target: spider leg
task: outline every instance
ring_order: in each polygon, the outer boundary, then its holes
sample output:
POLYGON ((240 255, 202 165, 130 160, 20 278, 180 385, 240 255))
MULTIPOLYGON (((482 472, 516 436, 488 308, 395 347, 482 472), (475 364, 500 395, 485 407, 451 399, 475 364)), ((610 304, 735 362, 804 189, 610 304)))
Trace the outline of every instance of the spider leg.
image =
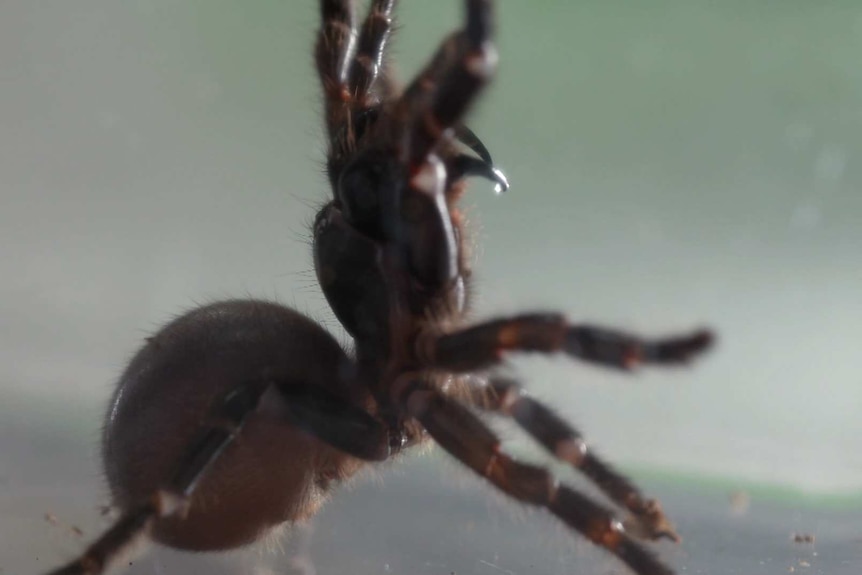
POLYGON ((105 572, 111 560, 130 548, 140 537, 144 536, 156 519, 184 513, 187 509, 189 499, 199 481, 207 470, 241 430, 248 417, 256 408, 266 386, 255 384, 240 387, 226 396, 215 415, 214 421, 187 450, 185 456, 170 481, 147 500, 125 511, 112 527, 95 542, 77 559, 65 566, 53 571, 49 575, 93 575, 105 572))
POLYGON ((700 330, 689 334, 657 339, 648 339, 635 335, 598 326, 569 324, 563 315, 556 314, 526 314, 494 320, 448 334, 421 333, 416 340, 416 353, 420 362, 426 366, 458 372, 475 371, 500 363, 504 352, 513 351, 548 353, 560 352, 585 361, 628 371, 642 363, 664 365, 682 364, 711 347, 713 336, 708 330, 700 330))
POLYGON ((558 459, 566 462, 587 477, 616 504, 627 509, 635 520, 634 526, 640 528, 642 533, 635 533, 651 539, 665 537, 678 542, 680 538, 662 511, 657 501, 645 498, 636 486, 589 450, 580 432, 544 404, 528 395, 518 382, 507 378, 493 377, 488 380, 486 385, 474 387, 475 405, 482 409, 510 417, 550 453, 558 459))
POLYGON ((493 9, 491 0, 466 0, 466 20, 464 29, 453 34, 444 41, 431 61, 407 88, 399 103, 400 110, 406 119, 403 135, 403 152, 410 166, 416 166, 422 163, 428 154, 441 139, 445 130, 455 125, 464 115, 468 107, 475 99, 482 87, 486 85, 495 70, 497 58, 495 50, 491 42, 493 9))
POLYGON ((383 461, 389 458, 392 453, 392 447, 400 445, 401 437, 390 439, 388 428, 380 421, 362 409, 349 403, 317 386, 293 384, 279 387, 279 395, 284 399, 285 421, 304 430, 332 446, 353 456, 366 461, 383 461))
POLYGON ((334 136, 343 124, 348 110, 347 104, 351 97, 346 81, 346 66, 355 43, 354 14, 354 2, 350 0, 320 0, 321 26, 318 32, 315 50, 316 67, 324 90, 326 114, 326 122, 330 136, 334 136))
POLYGON ((417 419, 440 446, 507 495, 528 504, 544 507, 568 526, 616 556, 640 575, 670 575, 674 572, 663 564, 651 553, 626 533, 622 524, 613 517, 612 513, 567 485, 560 484, 547 469, 518 462, 502 451, 499 439, 489 427, 468 408, 421 382, 412 381, 394 387, 396 396, 411 415, 417 419))
POLYGON ((111 561, 133 546, 138 539, 144 536, 157 519, 186 513, 196 487, 211 466, 240 433, 249 416, 256 410, 264 393, 273 387, 284 400, 284 420, 306 431, 332 446, 360 459, 369 460, 384 460, 390 456, 389 434, 386 427, 367 413, 314 386, 293 385, 281 385, 267 381, 244 384, 227 394, 213 414, 211 420, 187 450, 170 480, 147 500, 125 511, 109 530, 86 549, 82 555, 65 566, 53 571, 48 575, 95 575, 105 572, 111 561))
POLYGON ((350 94, 359 107, 367 107, 375 103, 369 101, 369 92, 374 86, 382 70, 385 47, 392 28, 392 14, 397 0, 374 0, 362 26, 358 41, 356 54, 353 58, 348 69, 347 78, 350 94))

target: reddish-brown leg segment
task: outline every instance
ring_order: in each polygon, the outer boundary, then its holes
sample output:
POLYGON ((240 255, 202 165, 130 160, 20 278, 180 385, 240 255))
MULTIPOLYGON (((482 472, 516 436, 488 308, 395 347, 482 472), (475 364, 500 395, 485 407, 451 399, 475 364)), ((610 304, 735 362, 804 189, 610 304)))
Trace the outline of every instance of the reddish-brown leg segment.
POLYGON ((528 395, 518 382, 507 378, 493 377, 485 385, 475 390, 477 407, 511 417, 553 456, 568 463, 575 469, 586 476, 615 503, 627 509, 632 515, 640 531, 636 534, 652 539, 663 537, 678 541, 679 537, 655 500, 645 498, 637 487, 589 449, 580 432, 544 404, 528 395))
POLYGON ((460 372, 480 370, 499 364, 504 353, 512 351, 550 353, 561 352, 584 361, 627 370, 642 364, 672 365, 683 364, 709 348, 713 340, 712 334, 704 330, 685 335, 656 339, 648 339, 635 335, 598 326, 569 324, 563 315, 557 314, 526 314, 508 318, 493 320, 449 334, 422 333, 417 339, 416 352, 419 360, 425 366, 460 372))
POLYGON ((411 382, 397 388, 398 398, 412 416, 419 420, 436 442, 452 455, 503 492, 520 501, 545 508, 570 527, 619 558, 640 575, 671 575, 673 572, 627 534, 622 524, 609 511, 568 486, 562 484, 546 469, 516 461, 501 450, 499 437, 469 409, 422 382, 411 382))
POLYGON ((495 71, 497 58, 491 39, 493 34, 491 1, 487 0, 466 0, 466 27, 445 40, 429 63, 407 88, 399 103, 400 115, 405 119, 403 131, 403 147, 408 165, 413 166, 421 165, 441 139, 445 130, 454 127, 461 119, 482 88, 486 85, 495 71))
POLYGON ((356 53, 348 69, 347 80, 352 97, 359 107, 368 107, 378 102, 369 100, 369 96, 382 70, 386 43, 390 34, 392 26, 392 13, 396 5, 396 0, 374 0, 362 26, 358 41, 356 53))

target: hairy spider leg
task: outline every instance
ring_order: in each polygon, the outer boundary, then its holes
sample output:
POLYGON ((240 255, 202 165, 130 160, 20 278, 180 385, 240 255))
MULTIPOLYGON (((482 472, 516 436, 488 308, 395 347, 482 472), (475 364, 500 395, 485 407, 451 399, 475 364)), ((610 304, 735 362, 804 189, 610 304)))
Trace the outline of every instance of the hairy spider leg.
POLYGON ((657 501, 653 499, 647 499, 635 485, 600 458, 588 447, 581 433, 546 405, 530 396, 517 380, 493 376, 480 385, 473 384, 474 405, 481 409, 511 418, 550 454, 560 460, 566 462, 589 479, 616 504, 627 509, 635 519, 642 535, 651 539, 665 537, 678 542, 680 538, 662 511, 657 501))
POLYGON ((110 561, 133 546, 136 541, 147 532, 156 519, 184 513, 190 497, 201 478, 224 450, 235 438, 242 428, 250 414, 255 410, 266 387, 259 384, 250 384, 235 389, 224 398, 211 423, 203 429, 200 436, 188 449, 169 482, 145 501, 123 512, 114 525, 95 542, 89 546, 81 556, 65 566, 53 571, 49 575, 92 575, 103 573, 109 565, 110 561))
POLYGON ((321 0, 320 4, 322 25, 318 33, 315 50, 316 67, 324 90, 325 121, 330 139, 334 139, 348 118, 348 109, 346 105, 351 98, 346 81, 346 68, 355 40, 354 15, 354 3, 350 0, 321 0))
MULTIPOLYGON (((377 98, 371 96, 371 92, 383 70, 386 45, 392 29, 392 14, 396 4, 396 0, 374 0, 361 27, 355 55, 352 59, 347 74, 347 82, 354 105, 361 108, 367 108, 377 104, 377 98)), ((390 89, 384 87, 384 93, 390 93, 390 89)), ((384 73, 383 82, 388 82, 384 73)))
POLYGON ((711 346, 714 338, 710 331, 698 330, 689 334, 651 339, 599 326, 570 324, 563 315, 554 313, 526 314, 487 321, 477 325, 446 334, 423 332, 417 338, 415 347, 418 360, 425 366, 459 372, 469 372, 494 366, 502 361, 504 353, 511 351, 549 353, 561 352, 584 361, 629 371, 641 364, 673 365, 685 363, 711 346))
POLYGON ((80 556, 65 566, 53 571, 48 575, 97 575, 105 572, 113 560, 131 550, 137 541, 147 533, 157 519, 184 515, 197 485, 228 446, 237 438, 247 420, 257 408, 264 393, 272 389, 285 398, 285 423, 301 428, 327 443, 359 459, 381 462, 390 456, 390 442, 387 428, 369 414, 314 386, 288 385, 279 386, 277 382, 267 381, 241 385, 226 395, 214 411, 210 421, 202 427, 199 437, 185 452, 170 481, 145 501, 124 511, 112 526, 80 556))
POLYGON ((489 427, 467 407, 420 380, 406 380, 393 387, 393 392, 411 415, 420 421, 434 440, 449 453, 508 496, 528 504, 543 507, 567 525, 620 559, 640 575, 672 575, 673 571, 626 533, 622 525, 611 512, 565 484, 561 484, 546 468, 518 462, 501 450, 501 441, 489 427))
POLYGON ((491 40, 493 33, 492 17, 493 13, 490 0, 465 0, 466 20, 464 29, 451 35, 443 42, 430 62, 408 86, 398 104, 399 115, 404 119, 402 131, 402 161, 406 161, 412 173, 425 163, 429 155, 442 138, 446 130, 455 126, 462 118, 483 87, 489 82, 496 68, 497 56, 491 40))

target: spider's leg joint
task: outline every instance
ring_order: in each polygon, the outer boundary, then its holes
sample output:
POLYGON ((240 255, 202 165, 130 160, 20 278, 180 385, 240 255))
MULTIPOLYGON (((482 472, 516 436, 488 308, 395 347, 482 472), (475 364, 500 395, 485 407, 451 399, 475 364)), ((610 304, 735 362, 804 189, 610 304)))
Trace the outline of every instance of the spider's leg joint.
POLYGON ((165 489, 161 489, 154 494, 153 501, 158 517, 163 517, 174 516, 185 517, 188 512, 190 504, 188 497, 180 493, 165 489))
POLYGON ((554 451, 554 455, 561 460, 569 463, 575 467, 580 467, 583 463, 587 455, 588 449, 586 442, 582 439, 578 437, 571 437, 560 440, 556 445, 554 451))
POLYGON ((498 63, 498 54, 496 49, 491 42, 485 42, 480 49, 470 53, 466 56, 465 65, 468 72, 478 78, 484 80, 490 79, 493 75, 498 63))

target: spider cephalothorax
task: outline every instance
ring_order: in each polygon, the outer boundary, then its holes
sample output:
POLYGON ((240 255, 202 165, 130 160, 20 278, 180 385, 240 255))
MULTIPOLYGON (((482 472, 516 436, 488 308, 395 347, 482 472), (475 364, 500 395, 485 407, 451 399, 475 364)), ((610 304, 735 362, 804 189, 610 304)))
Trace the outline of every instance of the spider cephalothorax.
POLYGON ((653 341, 598 326, 573 324, 557 313, 530 313, 464 326, 470 288, 463 220, 456 206, 466 176, 479 175, 494 181, 499 191, 509 187, 484 145, 462 122, 468 108, 493 75, 497 56, 493 44, 493 1, 465 0, 465 27, 450 36, 419 75, 401 91, 387 72, 385 53, 395 0, 373 0, 366 19, 357 27, 351 0, 320 0, 322 23, 316 42, 316 63, 323 86, 331 198, 318 213, 313 228, 315 266, 319 283, 333 311, 354 341, 349 354, 322 327, 289 307, 269 302, 237 300, 215 303, 187 312, 147 340, 121 377, 109 409, 103 439, 105 471, 121 518, 78 559, 53 573, 74 574, 98 573, 137 537, 147 533, 157 541, 181 549, 226 549, 253 541, 281 523, 301 521, 313 515, 332 488, 369 462, 385 460, 419 442, 431 440, 510 497, 546 509, 570 528, 617 556, 640 575, 669 574, 669 570, 628 533, 612 512, 554 478, 547 469, 513 460, 483 418, 491 415, 511 418, 554 456, 588 477, 614 504, 627 510, 634 537, 649 539, 677 536, 658 505, 593 453, 576 430, 545 405, 529 397, 518 382, 493 374, 508 352, 564 353, 576 359, 627 370, 643 363, 680 365, 708 348, 713 338, 707 330, 653 341))

